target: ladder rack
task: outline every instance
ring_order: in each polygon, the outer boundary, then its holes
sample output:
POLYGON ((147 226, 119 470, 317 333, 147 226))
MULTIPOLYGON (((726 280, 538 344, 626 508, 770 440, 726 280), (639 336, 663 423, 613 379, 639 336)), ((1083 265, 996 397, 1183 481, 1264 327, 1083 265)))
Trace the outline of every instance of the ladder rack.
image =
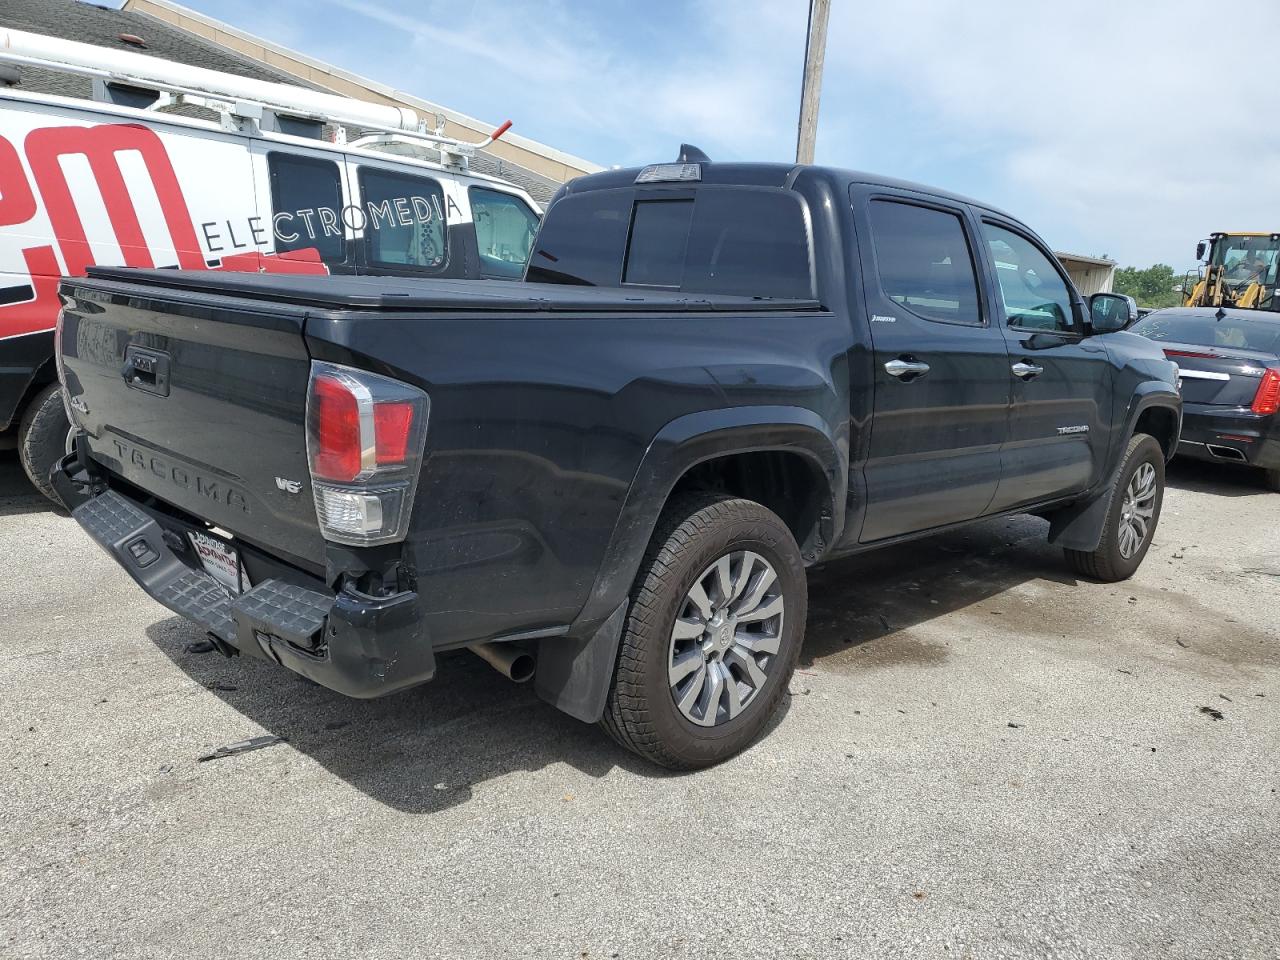
POLYGON ((394 145, 418 146, 437 150, 444 165, 466 170, 469 158, 499 139, 513 124, 508 120, 482 140, 471 142, 444 135, 444 118, 437 115, 433 129, 409 107, 373 103, 278 82, 264 81, 182 64, 155 57, 10 29, 0 29, 0 62, 91 77, 96 101, 154 111, 180 104, 198 106, 216 112, 223 130, 251 135, 272 132, 322 138, 324 124, 337 125, 336 143, 346 144, 345 124, 376 132, 350 141, 353 147, 379 149, 394 145))

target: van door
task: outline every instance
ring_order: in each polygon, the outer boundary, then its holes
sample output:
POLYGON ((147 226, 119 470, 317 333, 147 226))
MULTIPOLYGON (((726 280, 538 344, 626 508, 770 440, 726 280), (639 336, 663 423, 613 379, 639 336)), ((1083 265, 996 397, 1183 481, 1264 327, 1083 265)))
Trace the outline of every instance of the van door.
POLYGON ((871 241, 859 243, 865 301, 874 356, 874 410, 865 476, 868 502, 860 541, 869 542, 975 518, 986 511, 1000 481, 1000 448, 1007 438, 1010 389, 1009 362, 1004 340, 979 281, 975 224, 964 206, 920 194, 853 187, 857 233, 871 241))
POLYGON ((985 267, 998 294, 996 321, 1007 340, 1012 407, 1009 440, 1002 454, 1002 480, 990 509, 994 512, 1081 492, 1097 482, 1106 457, 1112 410, 1112 373, 1104 345, 1084 335, 1082 305, 1078 294, 1051 254, 1028 231, 1011 221, 984 215, 980 226, 985 267))

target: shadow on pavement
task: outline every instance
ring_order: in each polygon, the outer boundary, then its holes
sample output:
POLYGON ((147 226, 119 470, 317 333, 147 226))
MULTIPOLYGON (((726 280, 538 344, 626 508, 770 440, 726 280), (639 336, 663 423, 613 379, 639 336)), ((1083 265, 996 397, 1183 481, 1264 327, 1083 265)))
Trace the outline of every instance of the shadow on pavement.
POLYGON ((911 635, 912 627, 987 600, 1027 581, 1041 579, 1070 585, 1077 582, 1059 549, 1046 543, 1048 522, 1027 516, 991 520, 963 529, 825 564, 810 571, 809 614, 802 666, 825 662, 834 668, 847 658, 850 666, 939 665, 947 658, 947 648, 911 635))
MULTIPOLYGON (((514 685, 465 650, 440 656, 434 683, 383 699, 360 701, 341 696, 265 661, 192 652, 187 646, 204 638, 201 629, 176 616, 150 625, 148 637, 188 675, 267 732, 279 736, 366 795, 406 813, 429 813, 468 801, 472 785, 518 771, 536 772, 560 762, 598 778, 617 766, 644 777, 672 776, 617 747, 603 732, 580 723, 539 700, 528 686, 514 685)), ((946 653, 912 637, 907 628, 984 600, 1035 577, 1070 582, 1059 551, 1043 542, 1046 523, 1030 518, 995 520, 970 529, 823 566, 811 573, 809 633, 800 659, 803 667, 858 650, 857 668, 896 663, 929 666, 945 662, 946 653)), ((242 731, 205 731, 210 748, 245 737, 242 731)), ((786 715, 790 697, 786 697, 766 736, 786 715)))
POLYGON ((1235 497, 1266 496, 1280 496, 1266 487, 1263 470, 1182 457, 1178 457, 1166 468, 1166 486, 1179 489, 1219 496, 1235 497))
POLYGON ((53 504, 34 488, 22 468, 17 452, 13 450, 0 450, 0 517, 45 512, 65 515, 65 511, 53 504))
MULTIPOLYGON (((148 626, 147 635, 182 670, 237 711, 377 801, 407 813, 429 813, 467 802, 473 785, 519 771, 534 772, 561 762, 597 778, 618 766, 645 777, 674 776, 621 749, 601 731, 567 716, 539 700, 528 685, 515 685, 466 650, 439 655, 436 680, 421 687, 379 699, 357 700, 338 694, 268 662, 240 657, 227 659, 215 652, 191 653, 186 646, 203 638, 202 630, 181 618, 173 617, 148 626)), ((212 748, 247 736, 242 732, 207 730, 208 744, 212 748)))

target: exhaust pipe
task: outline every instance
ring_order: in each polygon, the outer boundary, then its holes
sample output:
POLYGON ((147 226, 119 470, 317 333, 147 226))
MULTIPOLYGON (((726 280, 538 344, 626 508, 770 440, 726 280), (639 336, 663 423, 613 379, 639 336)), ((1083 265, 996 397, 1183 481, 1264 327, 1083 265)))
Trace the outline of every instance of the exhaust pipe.
POLYGON ((1216 458, 1225 460, 1229 460, 1239 462, 1247 462, 1247 457, 1243 452, 1235 448, 1219 445, 1207 444, 1206 446, 1210 454, 1216 458))
POLYGON ((501 674, 516 683, 525 683, 534 676, 535 660, 532 654, 509 643, 483 642, 467 646, 469 650, 484 660, 501 674))

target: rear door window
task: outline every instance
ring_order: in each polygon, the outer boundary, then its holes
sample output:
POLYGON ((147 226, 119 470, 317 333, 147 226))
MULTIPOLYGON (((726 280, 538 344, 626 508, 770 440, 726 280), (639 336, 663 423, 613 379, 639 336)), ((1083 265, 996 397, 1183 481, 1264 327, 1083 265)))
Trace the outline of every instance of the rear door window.
POLYGON ((538 216, 520 197, 487 188, 470 187, 469 195, 480 261, 481 276, 500 278, 520 278, 523 274, 539 222, 538 216))
POLYGON ((341 175, 337 163, 319 158, 273 151, 267 157, 270 184, 276 252, 284 252, 314 248, 325 263, 342 263, 346 258, 346 244, 341 217, 343 202, 341 175))
POLYGON ((955 213, 897 201, 873 200, 869 205, 873 246, 880 285, 889 299, 922 318, 936 321, 977 325, 983 323, 975 265, 961 217, 955 213))
POLYGON ((443 192, 437 180, 362 165, 358 174, 365 216, 364 238, 366 262, 369 267, 432 273, 442 270, 447 259, 443 192))

